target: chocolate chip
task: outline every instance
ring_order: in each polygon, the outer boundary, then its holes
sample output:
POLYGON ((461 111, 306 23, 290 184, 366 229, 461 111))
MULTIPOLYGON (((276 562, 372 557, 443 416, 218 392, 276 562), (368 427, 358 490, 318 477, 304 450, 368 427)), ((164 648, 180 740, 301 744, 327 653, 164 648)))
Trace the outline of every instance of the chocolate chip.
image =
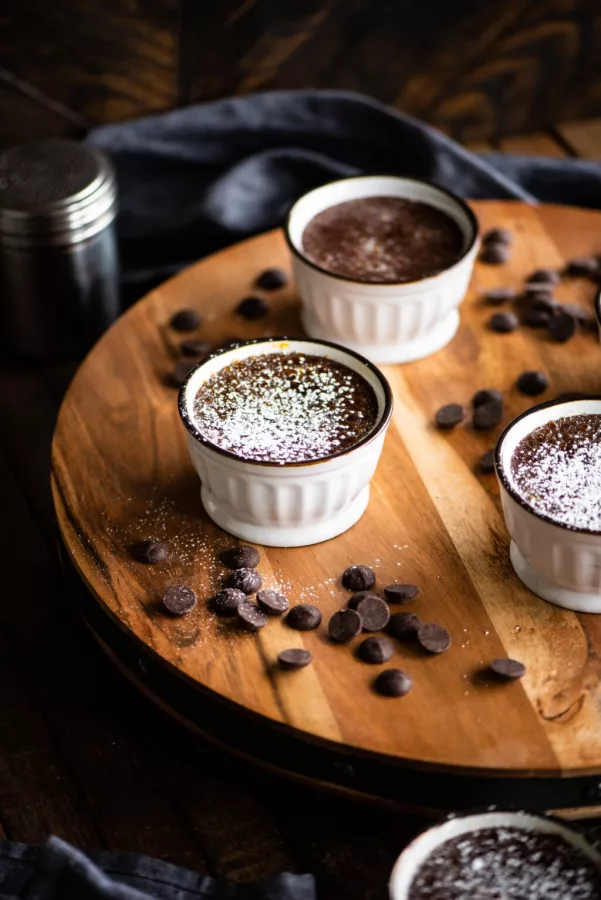
POLYGON ((384 637, 369 637, 360 644, 357 650, 357 656, 363 661, 370 664, 381 664, 388 661, 394 654, 394 646, 390 640, 384 637))
POLYGON ((256 592, 262 585, 262 576, 252 568, 237 568, 228 577, 226 581, 227 586, 240 590, 248 595, 256 592))
POLYGON ((286 622, 288 626, 296 630, 303 631, 308 631, 316 629, 321 623, 322 619, 322 615, 319 609, 310 604, 298 604, 291 609, 286 617, 286 622))
POLYGON ((508 245, 512 243, 513 237, 512 233, 508 229, 500 227, 490 229, 484 234, 482 240, 484 244, 504 244, 508 245))
POLYGON ((382 671, 377 677, 374 682, 375 690, 382 695, 389 697, 400 697, 406 695, 410 690, 413 683, 409 674, 401 669, 393 668, 382 671))
POLYGON ((175 313, 170 320, 170 324, 173 329, 182 332, 187 332, 192 331, 199 327, 202 320, 200 315, 195 309, 186 308, 175 313))
POLYGON ((506 287, 498 287, 487 290, 484 295, 484 299, 487 304, 493 306, 500 306, 514 300, 516 296, 516 292, 515 289, 506 287))
POLYGON ((480 459, 479 464, 480 470, 482 473, 489 474, 494 473, 495 469, 495 449, 493 448, 485 452, 480 459))
POLYGON ((420 617, 412 613, 399 612, 392 615, 387 628, 388 632, 400 640, 406 640, 415 636, 422 623, 420 617))
POLYGON ((163 562, 169 558, 171 552, 169 545, 161 541, 145 540, 134 545, 134 554, 139 561, 154 565, 163 562))
POLYGON ((417 639, 421 647, 430 653, 437 654, 444 652, 449 649, 451 642, 451 638, 449 632, 443 627, 433 623, 424 623, 418 628, 417 635, 417 639))
POLYGON ((495 389, 482 389, 475 393, 472 399, 472 404, 475 409, 486 404, 493 402, 502 405, 503 403, 503 396, 501 392, 495 389))
POLYGON ((343 586, 352 591, 362 591, 367 590, 373 586, 375 582, 375 574, 371 568, 363 565, 355 565, 346 569, 342 576, 342 582, 343 586))
POLYGON ((439 408, 435 414, 435 424, 440 429, 449 429, 454 427, 460 423, 465 417, 465 410, 462 405, 455 403, 450 403, 439 408))
POLYGON ((166 590, 162 598, 162 602, 165 609, 173 615, 180 616, 184 615, 191 611, 195 606, 197 602, 197 598, 195 592, 190 588, 184 585, 173 585, 166 590))
POLYGON ((544 328, 548 327, 551 317, 551 313, 547 311, 531 307, 526 310, 522 316, 522 324, 534 328, 544 328))
POLYGON ((211 599, 210 604, 216 614, 223 617, 231 617, 236 615, 239 605, 247 602, 247 597, 242 591, 232 588, 227 588, 222 590, 211 599))
POLYGON ((480 256, 480 261, 490 264, 504 264, 510 259, 510 248, 506 243, 492 242, 483 247, 480 256))
POLYGON ((511 312, 503 312, 493 314, 488 321, 488 328, 495 333, 510 333, 516 330, 519 326, 519 321, 517 316, 511 312))
POLYGON ((529 370, 522 373, 518 378, 516 384, 520 392, 527 396, 537 396, 543 393, 548 388, 548 379, 543 373, 536 371, 529 370))
POLYGON ((244 602, 239 604, 236 615, 238 624, 244 629, 253 632, 257 631, 266 625, 268 620, 266 615, 254 605, 248 602, 244 602))
POLYGON ((410 584, 399 584, 395 583, 384 588, 384 594, 387 600, 392 603, 404 604, 416 598, 419 593, 419 589, 416 585, 410 584))
POLYGON ((196 365, 196 362, 185 360, 180 360, 175 366, 169 376, 169 381, 172 386, 179 387, 184 384, 189 374, 196 365))
POLYGON ((576 258, 568 262, 566 269, 566 274, 572 276, 594 277, 600 273, 600 266, 598 258, 592 256, 590 257, 576 258))
POLYGON ((248 320, 257 320, 266 316, 268 312, 268 304, 263 299, 256 297, 247 297, 238 304, 236 311, 239 315, 248 320))
POLYGON ((503 417, 503 408, 502 404, 493 401, 484 404, 475 409, 472 420, 473 428, 480 431, 489 430, 497 426, 501 421, 503 417))
POLYGON ((281 668, 287 670, 295 670, 308 666, 312 661, 312 655, 310 651, 298 648, 281 651, 278 655, 278 662, 281 668))
MULTIPOLYGON (((357 636, 362 631, 362 621, 361 617, 357 611, 346 608, 335 613, 331 618, 328 625, 328 633, 331 640, 337 643, 347 643, 357 636)), ((367 602, 368 598, 362 602, 367 602)))
POLYGON ((354 594, 349 598, 347 605, 348 608, 356 610, 360 602, 367 597, 378 597, 378 595, 372 592, 368 591, 361 591, 354 594))
POLYGON ((224 550, 220 555, 220 559, 224 566, 231 569, 248 568, 255 568, 258 564, 260 560, 260 552, 253 547, 248 545, 238 545, 224 550))
POLYGON ((591 311, 577 304, 571 303, 563 303, 559 308, 560 311, 571 315, 579 325, 585 327, 596 327, 596 321, 595 317, 591 311))
POLYGON ((288 277, 286 272, 279 268, 271 268, 263 271, 257 278, 255 284, 260 290, 269 291, 277 290, 285 286, 288 282, 288 277))
POLYGON ((390 616, 390 611, 387 604, 380 597, 371 596, 361 600, 356 610, 360 617, 365 631, 373 632, 383 630, 389 622, 390 616))
POLYGON ((203 357, 209 354, 212 348, 208 342, 199 340, 187 339, 180 344, 180 351, 184 356, 195 357, 203 357))
POLYGON ((555 270, 548 268, 541 268, 534 272, 526 279, 528 283, 541 283, 551 285, 555 285, 559 283, 560 279, 559 273, 555 270))
POLYGON ((549 334, 555 342, 561 343, 565 343, 575 334, 577 326, 576 320, 573 316, 566 312, 560 312, 552 317, 549 322, 548 327, 549 334))
POLYGON ((526 669, 524 664, 516 660, 509 658, 499 658, 492 661, 489 667, 492 672, 497 676, 503 679, 510 680, 518 679, 524 676, 526 669))
POLYGON ((553 286, 539 282, 526 282, 523 287, 523 289, 526 299, 530 300, 534 300, 535 298, 548 299, 556 303, 553 297, 553 286))
POLYGON ((260 590, 257 594, 257 602, 259 606, 267 615, 276 616, 282 615, 288 609, 289 603, 286 597, 277 591, 271 590, 260 590))

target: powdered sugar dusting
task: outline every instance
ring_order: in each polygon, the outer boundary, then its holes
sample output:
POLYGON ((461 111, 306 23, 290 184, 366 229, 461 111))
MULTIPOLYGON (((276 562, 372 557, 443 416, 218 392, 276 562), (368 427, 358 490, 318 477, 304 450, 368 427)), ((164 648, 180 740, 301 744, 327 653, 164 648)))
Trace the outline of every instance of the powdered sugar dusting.
POLYGON ((601 530, 601 415, 589 414, 561 418, 539 427, 520 441, 514 452, 511 463, 512 480, 517 491, 535 511, 548 516, 557 522, 575 529, 601 530))
POLYGON ((281 464, 321 459, 354 445, 373 428, 377 415, 377 400, 371 387, 361 376, 344 365, 322 357, 292 353, 272 353, 240 360, 216 373, 201 386, 194 401, 193 409, 196 426, 205 437, 218 446, 248 460, 277 462, 281 464))

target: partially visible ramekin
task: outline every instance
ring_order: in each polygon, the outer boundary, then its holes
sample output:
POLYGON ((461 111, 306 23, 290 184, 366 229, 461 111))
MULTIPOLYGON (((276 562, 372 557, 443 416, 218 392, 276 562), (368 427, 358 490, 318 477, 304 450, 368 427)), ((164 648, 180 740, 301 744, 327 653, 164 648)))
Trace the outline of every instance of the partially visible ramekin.
POLYGON ((416 838, 403 852, 398 859, 392 871, 389 887, 391 900, 408 900, 412 884, 420 868, 432 853, 442 844, 457 837, 477 832, 489 828, 508 827, 546 834, 556 834, 579 850, 601 871, 601 855, 581 834, 573 830, 559 820, 549 816, 522 811, 504 811, 492 809, 482 813, 468 813, 451 816, 442 823, 431 828, 416 838))
POLYGON ((392 393, 386 378, 371 363, 357 354, 332 344, 302 339, 271 338, 250 341, 212 355, 191 371, 179 394, 179 412, 187 432, 188 445, 193 464, 201 480, 201 497, 205 509, 214 522, 228 532, 250 542, 283 547, 302 546, 325 541, 347 530, 359 520, 368 505, 369 483, 376 468, 392 413, 392 393), (249 462, 203 438, 195 423, 191 406, 201 384, 218 371, 236 361, 254 356, 281 352, 297 352, 326 357, 343 364, 363 376, 375 392, 378 404, 376 427, 355 445, 321 460, 303 463, 249 462))
POLYGON ((501 498, 507 527, 511 536, 510 556, 514 570, 523 583, 536 594, 556 605, 581 612, 601 613, 601 532, 583 529, 575 529, 557 522, 531 508, 515 488, 511 475, 511 457, 518 443, 536 428, 556 419, 582 414, 601 414, 601 397, 547 402, 528 410, 511 422, 500 437, 496 450, 496 470, 501 489, 501 498))
POLYGON ((285 227, 285 235, 291 252, 294 277, 302 302, 302 320, 305 331, 313 338, 330 340, 361 353, 377 364, 409 362, 426 356, 444 347, 453 338, 459 323, 458 308, 467 290, 479 244, 477 219, 467 204, 444 189, 421 180, 395 176, 361 176, 339 180, 315 189, 301 197, 291 209, 285 227), (309 260, 302 251, 302 235, 307 225, 316 214, 336 204, 355 199, 374 196, 392 196, 426 203, 443 211, 459 226, 464 238, 463 254, 457 262, 439 274, 407 283, 377 284, 355 281, 328 271, 309 260))

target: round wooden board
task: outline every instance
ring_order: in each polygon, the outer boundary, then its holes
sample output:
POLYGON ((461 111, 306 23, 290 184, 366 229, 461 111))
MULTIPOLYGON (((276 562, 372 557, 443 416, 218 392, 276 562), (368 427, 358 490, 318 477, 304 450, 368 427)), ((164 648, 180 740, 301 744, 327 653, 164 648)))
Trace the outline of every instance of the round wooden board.
MULTIPOLYGON (((61 408, 52 449, 52 488, 60 531, 69 557, 93 597, 93 614, 118 631, 116 654, 144 657, 188 696, 187 719, 194 719, 195 697, 204 717, 198 726, 210 733, 214 724, 205 706, 211 701, 236 723, 238 750, 245 750, 246 731, 259 730, 266 757, 272 741, 283 741, 281 755, 293 742, 298 759, 317 750, 340 753, 353 764, 483 779, 536 777, 546 783, 569 775, 575 782, 601 773, 601 619, 560 610, 535 597, 515 578, 508 560, 508 542, 494 476, 477 474, 477 461, 499 433, 478 434, 465 424, 448 435, 431 427, 436 408, 449 401, 468 402, 477 388, 497 387, 507 396, 507 421, 532 404, 513 387, 523 369, 543 369, 552 384, 543 400, 561 391, 600 392, 601 349, 594 334, 582 333, 563 346, 526 327, 510 335, 493 334, 483 327, 491 311, 479 299, 486 287, 519 284, 530 271, 541 266, 560 267, 572 256, 601 251, 601 214, 564 207, 531 207, 515 202, 474 202, 483 229, 499 224, 515 234, 511 263, 501 268, 478 264, 462 309, 460 330, 448 348, 421 362, 384 369, 395 393, 395 410, 365 516, 350 531, 334 540, 303 549, 263 549, 260 567, 265 586, 279 588, 294 602, 316 602, 325 620, 348 599, 338 577, 349 564, 362 563, 375 567, 378 587, 400 580, 420 585, 420 597, 406 608, 449 629, 454 640, 450 652, 431 659, 400 643, 391 664, 407 669, 414 678, 414 690, 400 701, 376 696, 370 684, 379 669, 358 662, 351 647, 329 644, 324 629, 301 635, 275 619, 256 636, 243 634, 208 611, 206 602, 224 577, 216 555, 233 540, 209 521, 201 506, 198 481, 190 462, 176 404, 177 392, 166 383, 182 337, 168 327, 169 316, 181 307, 196 306, 206 319, 197 336, 216 343, 228 338, 301 333, 293 286, 269 295, 270 315, 252 324, 235 316, 236 303, 250 293, 257 272, 271 265, 289 267, 282 233, 267 234, 230 248, 182 272, 129 310, 108 332, 81 365, 61 408), (158 604, 165 585, 182 582, 192 586, 202 600, 195 611, 180 621, 166 618, 158 604), (522 682, 495 686, 479 676, 491 659, 508 655, 524 661, 528 671, 522 682), (131 557, 131 544, 146 537, 168 540, 174 549, 169 562, 147 567, 131 557), (297 673, 279 672, 273 665, 279 650, 300 645, 312 650, 315 664, 297 673)), ((582 279, 562 282, 556 295, 592 308, 593 286, 582 279)), ((178 701, 162 698, 160 685, 148 689, 174 709, 178 701)), ((281 767, 294 771, 294 761, 280 757, 281 767)), ((254 743, 249 755, 263 755, 254 743)))

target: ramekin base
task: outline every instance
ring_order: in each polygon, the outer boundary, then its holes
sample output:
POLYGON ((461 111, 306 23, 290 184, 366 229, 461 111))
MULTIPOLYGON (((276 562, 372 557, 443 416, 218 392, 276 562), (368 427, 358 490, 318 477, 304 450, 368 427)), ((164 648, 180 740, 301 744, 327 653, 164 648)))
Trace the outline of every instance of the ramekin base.
POLYGON ((520 551, 514 541, 511 541, 510 554, 512 565, 519 579, 534 593, 543 599, 557 606, 579 612, 599 614, 601 610, 601 595, 588 592, 579 592, 562 587, 546 579, 537 572, 520 551))

